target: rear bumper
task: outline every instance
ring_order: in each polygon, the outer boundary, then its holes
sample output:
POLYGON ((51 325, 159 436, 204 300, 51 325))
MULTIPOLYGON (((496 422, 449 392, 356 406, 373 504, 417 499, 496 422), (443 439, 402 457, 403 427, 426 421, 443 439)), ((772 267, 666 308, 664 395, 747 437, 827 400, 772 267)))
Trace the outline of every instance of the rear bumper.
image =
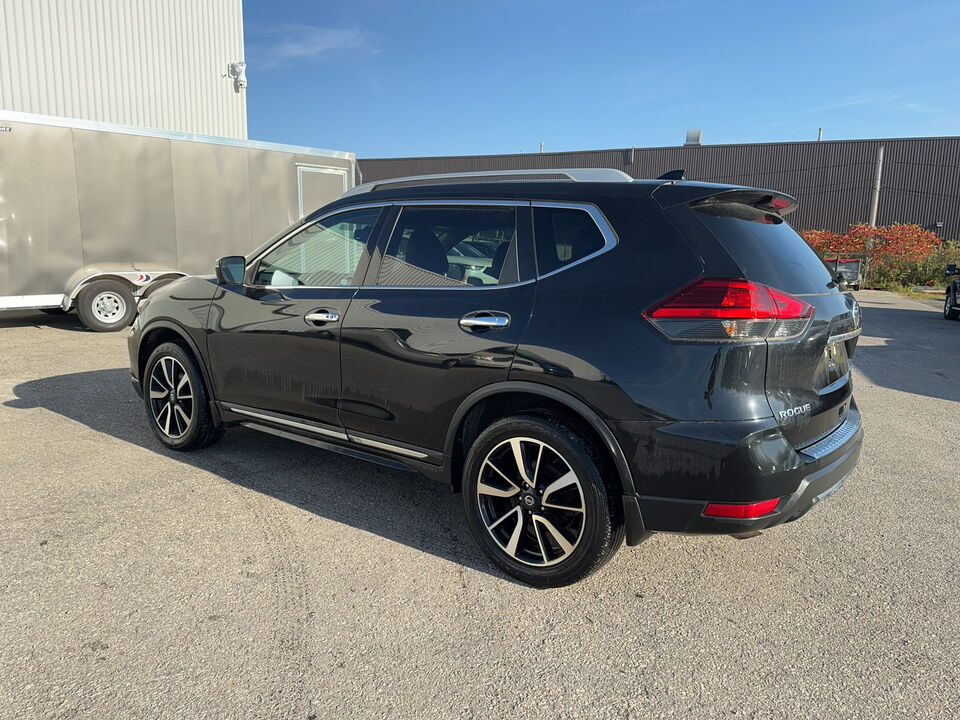
MULTIPOLYGON (((864 431, 856 407, 852 402, 847 421, 831 435, 809 448, 792 452, 793 458, 785 458, 780 450, 772 457, 753 456, 753 471, 748 471, 741 465, 735 478, 727 484, 722 476, 712 479, 710 496, 695 499, 642 495, 637 498, 644 529, 648 531, 675 532, 697 534, 740 534, 764 529, 799 518, 817 503, 837 491, 858 465, 864 431), (703 514, 708 502, 724 502, 743 503, 763 501, 780 496, 780 501, 773 512, 755 519, 708 517, 703 514), (731 495, 724 489, 735 484, 737 488, 751 487, 750 495, 731 495)), ((761 444, 751 447, 754 454, 765 445, 761 444)))

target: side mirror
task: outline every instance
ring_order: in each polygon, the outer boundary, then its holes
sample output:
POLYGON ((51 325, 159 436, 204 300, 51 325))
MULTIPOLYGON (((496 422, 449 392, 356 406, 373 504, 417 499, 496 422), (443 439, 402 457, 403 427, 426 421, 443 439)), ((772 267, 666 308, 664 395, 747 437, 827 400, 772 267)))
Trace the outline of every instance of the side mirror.
POLYGON ((241 284, 243 283, 246 266, 244 256, 227 256, 218 259, 215 269, 217 281, 219 285, 234 284, 241 284))
POLYGON ((947 275, 956 275, 960 273, 958 273, 956 264, 949 264, 946 266, 945 273, 947 275))

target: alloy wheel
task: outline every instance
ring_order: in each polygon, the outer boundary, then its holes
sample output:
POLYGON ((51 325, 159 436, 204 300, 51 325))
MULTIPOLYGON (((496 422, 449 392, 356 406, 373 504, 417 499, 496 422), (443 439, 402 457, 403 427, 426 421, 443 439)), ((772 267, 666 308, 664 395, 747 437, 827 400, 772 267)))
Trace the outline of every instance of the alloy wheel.
POLYGON ((477 500, 483 524, 500 549, 512 559, 526 565, 543 567, 557 564, 568 558, 578 546, 583 535, 586 511, 583 488, 580 479, 560 453, 546 443, 529 437, 514 437, 500 443, 489 452, 481 465, 477 485, 477 500))
POLYGON ((153 418, 160 430, 167 436, 173 439, 181 438, 190 427, 194 412, 194 393, 187 371, 178 360, 170 356, 163 356, 154 365, 150 377, 148 387, 150 406, 153 418))

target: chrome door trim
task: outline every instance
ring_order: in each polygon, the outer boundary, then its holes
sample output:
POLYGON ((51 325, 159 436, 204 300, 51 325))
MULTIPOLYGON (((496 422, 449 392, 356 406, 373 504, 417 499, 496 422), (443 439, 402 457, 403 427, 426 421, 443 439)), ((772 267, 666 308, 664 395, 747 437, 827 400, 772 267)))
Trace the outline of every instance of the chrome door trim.
POLYGON ((319 426, 253 410, 236 406, 224 404, 224 409, 231 412, 265 421, 272 422, 305 431, 341 440, 349 440, 348 436, 342 431, 338 431, 319 426))
POLYGON ((345 432, 326 428, 314 423, 296 420, 286 417, 249 408, 223 403, 223 410, 255 419, 282 425, 310 433, 387 451, 399 455, 419 460, 430 458, 428 453, 396 445, 376 439, 349 434, 345 432))
POLYGON ((349 436, 350 441, 363 445, 383 450, 415 459, 425 459, 430 456, 426 453, 417 451, 401 447, 384 442, 354 435, 349 436))

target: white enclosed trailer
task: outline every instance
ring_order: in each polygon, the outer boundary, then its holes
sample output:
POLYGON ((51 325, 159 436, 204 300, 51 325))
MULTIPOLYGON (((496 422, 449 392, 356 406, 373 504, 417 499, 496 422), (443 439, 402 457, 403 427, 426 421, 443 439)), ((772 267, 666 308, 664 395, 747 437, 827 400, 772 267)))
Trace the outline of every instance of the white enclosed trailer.
POLYGON ((356 162, 354 153, 204 136, 5 111, 0 111, 0 310, 33 308, 65 311, 75 307, 84 323, 95 330, 117 330, 131 322, 137 300, 162 283, 181 275, 211 273, 219 256, 244 254, 302 216, 353 188, 356 162))

